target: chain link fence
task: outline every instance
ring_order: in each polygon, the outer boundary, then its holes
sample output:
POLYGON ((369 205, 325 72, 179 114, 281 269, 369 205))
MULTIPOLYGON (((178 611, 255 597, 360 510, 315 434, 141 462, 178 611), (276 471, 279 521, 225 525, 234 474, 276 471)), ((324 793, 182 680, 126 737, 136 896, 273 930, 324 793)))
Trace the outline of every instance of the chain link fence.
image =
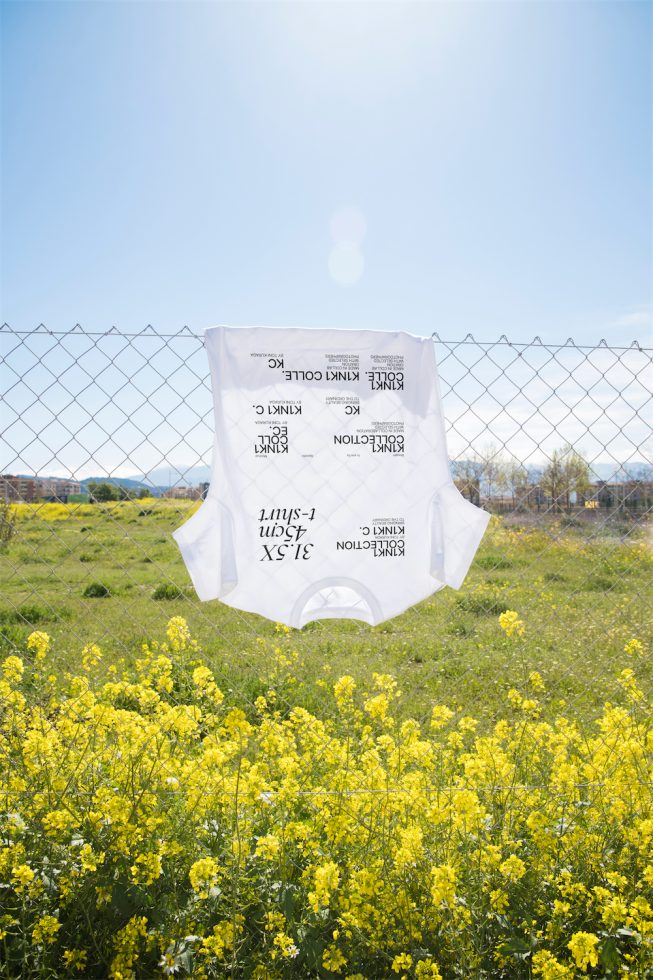
MULTIPOLYGON (((70 330, 0 328, 3 391, 0 454, 3 543, 0 548, 0 644, 3 658, 20 656, 39 674, 45 634, 52 677, 82 674, 113 703, 137 712, 146 710, 125 678, 137 676, 171 707, 188 708, 192 689, 205 707, 215 682, 229 707, 242 713, 240 778, 261 788, 241 759, 267 770, 259 795, 240 798, 235 771, 222 774, 219 821, 231 820, 231 843, 261 828, 262 845, 241 846, 224 887, 206 884, 224 913, 210 921, 223 938, 171 937, 156 969, 210 976, 327 976, 350 969, 351 976, 437 976, 482 976, 544 976, 547 927, 527 941, 501 905, 511 888, 495 884, 483 928, 501 937, 473 953, 424 928, 433 906, 450 909, 451 936, 471 928, 469 903, 455 897, 456 861, 442 848, 422 884, 412 890, 401 875, 425 858, 428 834, 491 836, 513 805, 571 833, 579 822, 557 811, 556 801, 579 803, 595 834, 609 812, 613 777, 642 793, 633 821, 652 807, 650 757, 638 755, 625 776, 614 730, 600 713, 625 699, 643 732, 650 717, 653 464, 653 348, 532 342, 445 340, 434 334, 452 474, 462 494, 494 515, 462 589, 445 589, 376 628, 354 620, 319 620, 295 631, 218 602, 199 603, 171 534, 199 505, 209 483, 214 409, 203 338, 186 328, 176 333, 70 330), (393 898, 378 922, 360 877, 394 827, 393 898), (264 871, 251 891, 245 857, 275 863, 280 833, 260 817, 260 809, 293 827, 295 852, 266 906, 259 893, 272 887, 264 871), (328 843, 302 850, 301 823, 319 825, 328 843), (335 916, 328 897, 343 887, 346 864, 353 885, 335 916), (337 820, 349 829, 351 852, 339 862, 337 820), (443 742, 435 757, 410 727, 414 724, 443 742), (180 663, 195 680, 176 677, 180 663), (403 744, 406 760, 389 759, 403 744), (412 913, 422 925, 405 926, 412 913)), ((209 765, 180 722, 167 719, 176 743, 163 766, 169 780, 191 781, 209 765)), ((596 938, 603 965, 645 962, 629 931, 643 937, 631 914, 596 938)), ((148 904, 131 895, 115 913, 115 929, 126 928, 148 904)), ((86 690, 68 690, 65 710, 79 702, 79 719, 90 725, 86 690)), ((106 975, 109 954, 86 952, 88 976, 106 975)), ((37 767, 12 797, 43 793, 37 767)), ((198 787, 191 792, 206 837, 209 813, 198 787)), ((60 751, 76 757, 75 735, 58 733, 60 751)), ((97 804, 102 779, 77 785, 97 804)), ((239 725, 235 713, 220 736, 232 745, 239 725)), ((47 699, 33 687, 24 696, 44 708, 47 699)), ((54 793, 62 812, 71 781, 54 793)), ((133 872, 130 883, 145 892, 146 875, 133 872)), ((556 860, 558 872, 575 863, 569 854, 556 860)), ((521 911, 537 916, 523 895, 521 911)), ((496 872, 488 856, 482 877, 496 872)), ((583 956, 566 950, 578 969, 583 956)), ((523 875, 519 856, 513 884, 523 875)))

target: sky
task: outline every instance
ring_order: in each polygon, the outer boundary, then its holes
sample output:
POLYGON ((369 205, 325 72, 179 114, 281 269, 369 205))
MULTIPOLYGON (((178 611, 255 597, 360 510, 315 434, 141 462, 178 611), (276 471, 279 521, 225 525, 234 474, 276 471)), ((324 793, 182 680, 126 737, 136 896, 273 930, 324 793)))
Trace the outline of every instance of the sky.
POLYGON ((401 330, 446 341, 437 347, 450 458, 493 443, 530 463, 540 462, 566 438, 595 462, 651 461, 651 354, 528 350, 519 361, 510 347, 457 346, 470 332, 476 340, 554 344, 653 346, 652 3, 583 0, 431 3, 282 2, 0 2, 2 22, 2 231, 0 320, 16 331, 67 331, 79 323, 92 337, 32 337, 0 331, 0 387, 6 392, 0 444, 0 471, 125 476, 175 469, 175 479, 210 463, 212 440, 210 388, 205 353, 196 340, 96 338, 112 327, 129 335, 151 325, 155 335, 174 334, 186 325, 195 335, 216 324, 401 330))
POLYGON ((22 331, 44 322, 50 329, 139 330, 149 324, 162 334, 188 325, 195 333, 217 324, 389 329, 444 338, 527 341, 538 335, 547 343, 652 343, 653 260, 651 35, 653 4, 641 2, 538 2, 243 2, 21 2, 2 2, 2 191, 1 320, 22 331))

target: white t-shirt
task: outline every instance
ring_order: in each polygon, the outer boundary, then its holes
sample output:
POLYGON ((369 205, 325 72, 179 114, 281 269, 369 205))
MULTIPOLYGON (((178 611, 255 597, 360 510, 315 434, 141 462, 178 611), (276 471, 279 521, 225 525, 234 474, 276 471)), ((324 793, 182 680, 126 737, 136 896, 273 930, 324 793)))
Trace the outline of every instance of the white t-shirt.
POLYGON ((395 616, 447 585, 460 588, 491 516, 462 497, 452 480, 448 461, 433 340, 401 332, 361 330, 217 326, 204 333, 213 389, 215 429, 212 472, 208 495, 196 513, 173 533, 200 600, 217 600, 298 629, 313 619, 354 618, 375 625, 395 616))

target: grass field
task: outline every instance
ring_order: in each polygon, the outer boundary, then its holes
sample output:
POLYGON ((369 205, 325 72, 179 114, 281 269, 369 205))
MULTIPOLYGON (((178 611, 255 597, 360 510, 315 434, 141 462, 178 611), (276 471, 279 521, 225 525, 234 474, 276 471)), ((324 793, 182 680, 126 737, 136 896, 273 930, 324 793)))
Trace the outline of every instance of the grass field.
POLYGON ((648 530, 613 521, 493 519, 463 589, 443 591, 380 627, 330 619, 294 631, 214 602, 198 604, 171 534, 195 504, 147 501, 88 506, 21 505, 15 534, 0 557, 0 977, 10 980, 150 980, 172 976, 204 980, 388 980, 568 980, 653 977, 653 720, 650 683, 652 560, 648 530))
MULTIPOLYGON (((621 525, 602 516, 592 523, 562 515, 556 519, 493 518, 466 581, 458 592, 447 588, 377 628, 355 621, 322 620, 282 638, 298 655, 294 701, 312 709, 320 704, 321 682, 346 672, 358 677, 374 671, 394 673, 403 692, 402 706, 410 716, 427 711, 434 700, 451 701, 462 708, 472 707, 480 719, 492 720, 503 707, 508 689, 525 683, 531 671, 538 670, 548 686, 550 704, 565 698, 580 718, 597 710, 614 691, 625 642, 637 637, 650 649, 653 600, 653 556, 644 525, 621 525), (518 644, 503 635, 497 616, 505 610, 516 610, 525 624, 525 635, 518 644)), ((118 657, 135 658, 142 640, 161 633, 171 615, 184 615, 217 677, 248 703, 266 688, 270 659, 257 638, 280 639, 274 625, 261 617, 231 609, 217 601, 199 604, 171 533, 198 505, 190 501, 147 501, 91 505, 40 504, 19 506, 16 536, 0 557, 0 628, 5 651, 22 642, 32 629, 46 629, 56 641, 62 668, 75 669, 85 643, 98 642, 110 663, 118 657)), ((645 664, 643 682, 649 679, 645 664)))

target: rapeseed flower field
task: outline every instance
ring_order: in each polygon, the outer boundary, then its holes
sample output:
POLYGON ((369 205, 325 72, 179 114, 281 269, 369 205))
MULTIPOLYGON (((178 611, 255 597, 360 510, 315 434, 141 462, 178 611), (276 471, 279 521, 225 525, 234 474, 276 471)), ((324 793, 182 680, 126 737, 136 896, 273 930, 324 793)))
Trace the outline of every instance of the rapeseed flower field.
MULTIPOLYGON (((436 703, 425 722, 396 716, 400 691, 392 674, 373 672, 361 683, 344 674, 325 692, 322 716, 287 704, 293 637, 262 647, 276 667, 275 683, 245 712, 219 687, 183 617, 171 617, 164 638, 144 644, 135 663, 114 662, 100 680, 101 648, 85 654, 78 672, 51 673, 52 641, 43 630, 29 634, 25 654, 5 657, 0 683, 2 780, 1 937, 4 976, 26 977, 257 977, 518 977, 647 976, 653 969, 653 830, 651 709, 638 684, 637 663, 646 654, 640 641, 628 641, 630 665, 617 673, 621 692, 584 731, 562 712, 549 722, 540 719, 541 675, 534 672, 526 689, 510 688, 503 716, 482 736, 473 716, 436 703)), ((516 614, 502 621, 517 643, 516 614)))

